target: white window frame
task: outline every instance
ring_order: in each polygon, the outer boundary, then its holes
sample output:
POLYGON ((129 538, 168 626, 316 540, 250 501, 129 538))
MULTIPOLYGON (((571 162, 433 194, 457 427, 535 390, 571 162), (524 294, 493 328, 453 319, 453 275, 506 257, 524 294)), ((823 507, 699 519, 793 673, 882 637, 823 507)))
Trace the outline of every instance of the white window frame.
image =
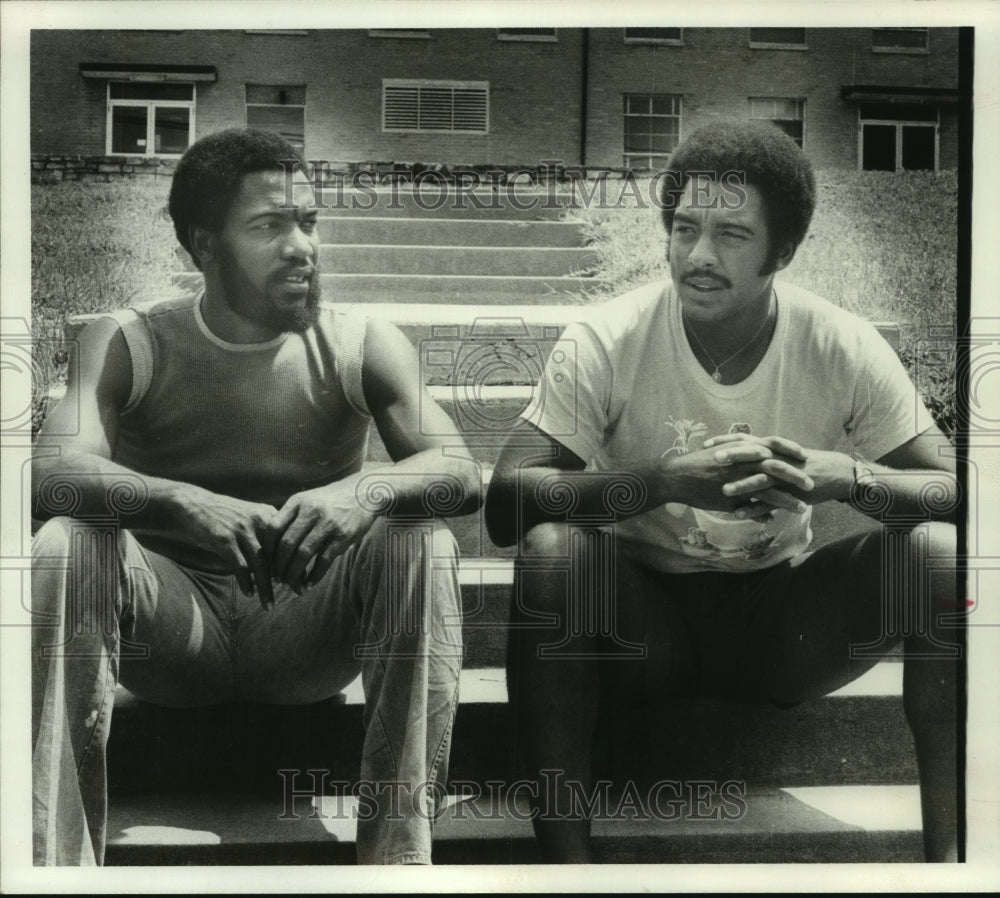
POLYGON ((624 42, 629 45, 679 46, 684 46, 684 28, 678 28, 680 36, 676 38, 643 37, 631 36, 628 35, 629 28, 623 28, 624 42))
POLYGON ((782 42, 760 42, 752 40, 752 28, 748 28, 748 40, 750 49, 762 49, 785 50, 799 51, 808 50, 807 29, 802 29, 804 38, 803 42, 798 44, 782 42))
POLYGON ((557 42, 558 38, 558 29, 552 28, 552 35, 526 34, 503 34, 504 29, 497 28, 497 40, 501 41, 520 42, 557 42))
POLYGON ((381 119, 381 128, 383 133, 406 133, 428 135, 482 136, 489 134, 490 124, 490 90, 488 81, 462 81, 427 79, 383 79, 381 95, 382 102, 381 119), (482 90, 486 100, 484 130, 458 129, 443 129, 386 127, 386 91, 387 87, 414 87, 419 88, 482 90))
POLYGON ((372 38, 393 38, 423 40, 429 40, 431 37, 430 31, 426 29, 369 29, 368 36, 372 38))
POLYGON ((748 98, 750 109, 750 119, 773 122, 778 121, 798 121, 802 123, 802 138, 801 149, 805 150, 806 138, 806 128, 805 113, 806 99, 801 97, 766 97, 754 96, 748 98), (754 108, 754 102, 792 102, 798 105, 799 117, 795 118, 775 114, 767 116, 755 115, 754 108))
POLYGON ((244 94, 245 98, 244 107, 245 116, 244 121, 246 127, 250 128, 248 111, 250 107, 261 108, 298 108, 302 110, 303 132, 303 146, 301 151, 305 156, 305 136, 307 132, 307 104, 290 103, 286 104, 264 103, 252 103, 246 100, 247 90, 250 85, 274 88, 296 88, 301 87, 304 93, 308 96, 308 85, 286 85, 264 84, 257 82, 244 82, 244 94))
POLYGON ((872 28, 872 53, 890 54, 929 55, 930 51, 929 44, 929 27, 896 27, 888 28, 872 28), (923 32, 925 38, 923 47, 908 47, 876 46, 875 39, 876 33, 882 31, 900 31, 923 32))
POLYGON ((150 151, 150 147, 155 145, 155 111, 156 107, 169 108, 189 108, 188 148, 194 143, 197 97, 197 84, 193 82, 170 82, 175 83, 191 84, 193 98, 189 101, 162 100, 111 99, 111 84, 132 83, 142 83, 138 81, 126 82, 111 78, 107 83, 106 90, 107 107, 106 114, 106 128, 105 155, 135 158, 180 158, 184 153, 161 153, 150 151), (145 108, 147 112, 146 152, 142 153, 119 152, 113 150, 113 121, 114 109, 119 107, 138 107, 145 108))
POLYGON ((864 133, 864 125, 887 125, 896 126, 896 136, 895 147, 896 153, 894 173, 910 170, 902 168, 902 128, 916 126, 934 129, 934 173, 938 172, 940 163, 940 110, 936 109, 937 119, 933 122, 926 120, 921 121, 890 119, 874 119, 862 118, 860 107, 858 113, 857 171, 866 171, 863 167, 864 133))
MULTIPOLYGON (((628 118, 671 118, 675 117, 661 114, 645 113, 626 113, 623 108, 622 133, 623 146, 622 157, 625 168, 631 168, 631 158, 647 159, 652 170, 654 159, 662 159, 666 161, 674 150, 664 153, 629 153, 624 147, 626 132, 625 124, 628 118)), ((622 93, 623 105, 626 96, 643 96, 648 97, 663 96, 676 98, 678 106, 678 111, 676 116, 678 139, 676 146, 683 140, 683 115, 684 109, 683 94, 633 93, 622 93)))

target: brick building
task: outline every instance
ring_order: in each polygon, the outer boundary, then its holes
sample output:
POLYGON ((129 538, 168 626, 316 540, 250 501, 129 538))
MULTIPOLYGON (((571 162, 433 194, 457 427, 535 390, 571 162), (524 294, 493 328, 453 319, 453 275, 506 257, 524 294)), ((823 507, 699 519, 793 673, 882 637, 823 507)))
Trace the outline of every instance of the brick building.
POLYGON ((84 171, 157 171, 203 134, 227 127, 251 125, 281 131, 312 160, 536 167, 543 159, 596 168, 644 170, 660 166, 681 136, 714 117, 749 116, 770 119, 798 140, 818 168, 945 169, 957 166, 958 28, 481 28, 416 30, 197 31, 34 30, 31 37, 31 148, 36 176, 48 170, 52 180, 84 171))

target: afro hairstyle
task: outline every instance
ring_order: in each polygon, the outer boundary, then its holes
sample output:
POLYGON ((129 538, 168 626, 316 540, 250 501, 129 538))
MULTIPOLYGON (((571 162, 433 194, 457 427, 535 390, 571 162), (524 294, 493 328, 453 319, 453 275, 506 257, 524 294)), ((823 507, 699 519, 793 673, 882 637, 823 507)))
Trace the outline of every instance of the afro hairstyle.
POLYGON ((184 154, 176 168, 169 196, 169 209, 177 239, 200 270, 201 264, 191 245, 191 229, 196 225, 216 234, 222 229, 227 214, 245 175, 260 171, 290 172, 297 166, 306 171, 305 160, 290 143, 275 134, 249 129, 231 129, 213 133, 195 142, 184 154))
POLYGON ((660 198, 663 221, 669 235, 672 228, 674 213, 690 177, 694 174, 721 180, 735 172, 742 184, 755 186, 763 198, 770 240, 765 274, 773 271, 784 247, 790 244, 794 252, 805 237, 815 208, 815 180, 811 165, 798 145, 774 124, 758 120, 727 120, 706 125, 693 132, 675 149, 661 178, 660 198))

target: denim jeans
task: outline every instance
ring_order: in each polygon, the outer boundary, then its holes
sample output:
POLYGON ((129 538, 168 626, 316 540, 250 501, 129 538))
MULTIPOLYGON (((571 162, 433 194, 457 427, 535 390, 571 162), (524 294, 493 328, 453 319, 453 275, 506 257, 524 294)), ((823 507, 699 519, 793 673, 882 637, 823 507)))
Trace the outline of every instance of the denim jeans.
POLYGON ((233 577, 190 570, 144 549, 133 535, 114 527, 59 517, 46 522, 33 541, 33 774, 34 860, 36 865, 92 865, 104 862, 107 801, 106 748, 118 680, 142 700, 173 707, 192 707, 234 701, 298 704, 319 701, 339 692, 361 672, 365 701, 361 780, 375 793, 376 814, 357 823, 358 863, 430 863, 435 801, 445 785, 462 655, 461 618, 455 540, 441 523, 402 525, 379 519, 363 539, 338 558, 322 580, 301 597, 275 583, 275 607, 267 612, 240 591, 233 577))

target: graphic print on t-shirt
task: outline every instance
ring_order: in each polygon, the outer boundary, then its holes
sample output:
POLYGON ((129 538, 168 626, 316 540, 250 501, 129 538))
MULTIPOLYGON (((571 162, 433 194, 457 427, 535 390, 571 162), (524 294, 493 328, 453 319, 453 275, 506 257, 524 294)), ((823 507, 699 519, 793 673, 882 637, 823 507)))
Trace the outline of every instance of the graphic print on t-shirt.
MULTIPOLYGON (((731 513, 718 510, 709 511, 677 503, 666 503, 666 509, 675 519, 685 519, 688 534, 677 537, 682 550, 687 555, 702 558, 738 558, 748 560, 762 559, 773 553, 780 544, 780 535, 770 527, 773 521, 773 514, 758 520, 739 520, 731 513)), ((682 455, 699 448, 708 432, 706 423, 669 416, 663 424, 673 429, 675 436, 671 445, 661 456, 682 455), (691 444, 696 440, 700 441, 697 447, 691 444)), ((728 432, 749 434, 753 431, 749 423, 732 422, 728 432)))

